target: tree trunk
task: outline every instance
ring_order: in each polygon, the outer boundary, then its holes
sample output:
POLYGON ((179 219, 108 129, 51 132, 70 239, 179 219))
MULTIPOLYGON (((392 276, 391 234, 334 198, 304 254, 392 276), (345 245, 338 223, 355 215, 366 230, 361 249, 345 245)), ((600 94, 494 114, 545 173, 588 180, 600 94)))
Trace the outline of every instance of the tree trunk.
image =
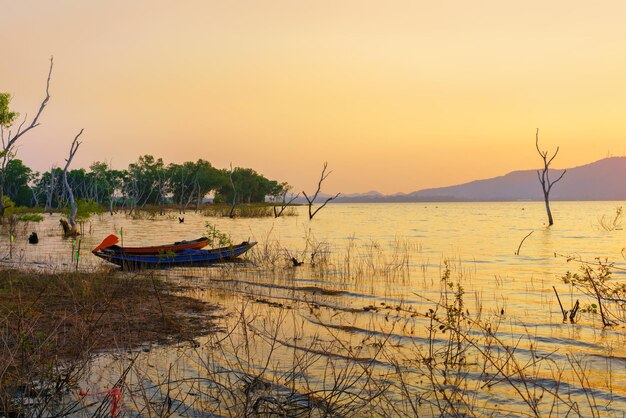
POLYGON ((68 230, 64 225, 64 231, 66 236, 73 236, 78 235, 77 227, 76 226, 75 219, 77 212, 77 208, 72 190, 69 185, 67 178, 67 170, 64 171, 64 183, 69 196, 69 202, 71 207, 71 211, 68 218, 70 227, 68 230))
POLYGON ((4 180, 3 177, 0 181, 0 218, 4 217, 5 208, 4 205, 4 180))
POLYGON ((76 136, 71 145, 70 150, 69 157, 66 161, 66 164, 63 171, 63 177, 65 188, 69 198, 69 202, 71 207, 71 211, 69 217, 68 216, 70 226, 69 231, 64 224, 64 231, 66 236, 74 236, 79 234, 76 227, 75 219, 77 212, 77 207, 74 199, 74 195, 72 189, 69 184, 67 176, 67 172, 69 167, 78 148, 82 143, 77 141, 83 132, 83 128, 81 131, 76 136))
POLYGON ((549 225, 550 226, 554 225, 553 224, 553 219, 549 203, 549 198, 547 194, 545 195, 544 196, 546 209, 548 217, 549 225))

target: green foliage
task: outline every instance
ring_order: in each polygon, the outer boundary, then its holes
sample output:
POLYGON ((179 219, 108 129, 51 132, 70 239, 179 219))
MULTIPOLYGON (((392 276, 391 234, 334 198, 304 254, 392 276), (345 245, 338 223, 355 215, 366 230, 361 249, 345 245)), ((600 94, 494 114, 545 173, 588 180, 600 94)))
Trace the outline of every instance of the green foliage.
POLYGON ((173 196, 173 201, 183 206, 195 199, 197 205, 201 204, 203 199, 208 193, 217 189, 227 184, 228 180, 222 171, 215 168, 207 161, 200 159, 196 162, 186 162, 182 164, 170 164, 167 169, 168 179, 169 177, 170 190, 173 196))
POLYGON ((168 258, 172 258, 176 256, 176 254, 174 251, 170 250, 164 251, 166 250, 160 250, 158 253, 158 257, 164 259, 168 258))
POLYGON ((452 324, 461 320, 463 316, 464 306, 464 296, 465 292, 459 281, 452 280, 450 264, 448 260, 444 260, 444 268, 441 279, 441 282, 444 286, 446 290, 444 294, 444 303, 446 307, 447 323, 452 324), (451 300, 448 296, 448 292, 452 293, 453 297, 451 300))
POLYGON ((214 225, 207 222, 205 225, 206 229, 206 233, 205 235, 209 240, 209 246, 212 248, 232 246, 232 241, 230 235, 222 232, 214 225))
POLYGON ((596 258, 597 264, 593 265, 585 263, 581 265, 579 273, 573 273, 569 271, 562 277, 563 283, 570 284, 576 287, 588 287, 594 285, 604 287, 609 285, 608 281, 611 277, 613 264, 599 258, 596 258))
POLYGON ((594 303, 590 303, 592 304, 589 304, 580 309, 580 312, 583 313, 597 314, 598 312, 598 305, 594 303))
POLYGON ((236 204, 265 202, 266 197, 271 197, 275 199, 282 194, 283 190, 288 187, 287 183, 279 183, 274 180, 270 180, 259 174, 254 169, 236 167, 232 172, 223 169, 223 176, 227 179, 227 183, 223 184, 217 191, 215 198, 215 202, 232 204, 233 200, 236 204), (230 177, 232 177, 232 182, 234 185, 234 189, 230 182, 230 177))
POLYGON ((27 206, 31 204, 32 196, 32 192, 29 184, 36 176, 29 167, 25 166, 21 160, 17 159, 11 159, 6 166, 5 183, 5 194, 9 196, 17 206, 27 206))
POLYGON ((43 221, 44 219, 43 215, 38 214, 34 214, 30 213, 32 214, 24 214, 19 217, 19 220, 23 222, 36 222, 38 223, 43 221))
POLYGON ((43 212, 42 208, 35 208, 23 206, 14 206, 12 210, 12 214, 15 215, 26 215, 30 214, 43 213, 43 212))
MULTIPOLYGON (((194 203, 198 209, 206 195, 215 192, 215 200, 231 203, 233 195, 228 171, 213 167, 210 162, 202 159, 176 164, 166 165, 162 159, 149 155, 142 155, 125 170, 113 170, 107 162, 95 161, 88 170, 82 169, 68 170, 67 179, 76 200, 93 200, 102 206, 112 208, 122 205, 129 208, 141 208, 151 205, 158 207, 160 213, 164 204, 171 203, 184 207, 194 203)), ((68 197, 63 184, 63 171, 57 167, 40 174, 35 172, 18 160, 12 160, 7 167, 5 193, 19 206, 45 206, 49 209, 56 208, 66 208, 68 204, 68 197)), ((237 189, 237 203, 264 202, 267 196, 276 201, 289 185, 268 179, 251 169, 237 167, 232 175, 237 189)))
POLYGON ((9 108, 9 106, 11 99, 11 95, 8 93, 0 93, 0 126, 5 127, 10 127, 15 119, 19 116, 19 113, 11 111, 9 108))
POLYGON ((127 177, 128 189, 128 193, 137 205, 154 204, 158 204, 163 202, 165 189, 166 174, 164 162, 161 158, 156 159, 151 155, 143 155, 138 158, 137 162, 129 165, 127 177))
POLYGON ((102 207, 95 200, 91 199, 80 199, 76 201, 77 209, 76 220, 86 220, 91 216, 95 214, 102 213, 102 207))
MULTIPOLYGON (((618 322, 626 322, 626 283, 619 281, 612 280, 612 272, 615 266, 606 259, 596 258, 596 262, 592 263, 582 262, 578 273, 573 273, 569 271, 562 277, 563 282, 571 285, 594 299, 597 303, 592 303, 581 309, 581 312, 596 313, 600 312, 604 326, 614 325, 618 322)), ((569 262, 574 259, 568 259, 569 262)))
POLYGON ((10 197, 6 195, 2 197, 2 205, 4 208, 4 216, 9 217, 13 215, 14 214, 15 206, 14 202, 10 199, 10 197))

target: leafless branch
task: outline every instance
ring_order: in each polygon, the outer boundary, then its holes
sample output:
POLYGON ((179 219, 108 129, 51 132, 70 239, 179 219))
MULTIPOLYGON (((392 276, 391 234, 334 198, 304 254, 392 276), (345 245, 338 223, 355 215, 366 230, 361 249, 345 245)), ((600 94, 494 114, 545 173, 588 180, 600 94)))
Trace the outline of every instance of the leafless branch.
POLYGON ((340 196, 340 193, 338 193, 334 196, 329 198, 311 214, 310 218, 312 219, 317 213, 319 211, 323 208, 331 201, 335 199, 340 196))
POLYGON ((6 149, 10 149, 15 142, 23 135, 32 129, 39 125, 39 119, 50 98, 49 90, 51 77, 53 66, 53 57, 50 57, 50 65, 46 85, 46 93, 45 97, 41 103, 40 107, 36 115, 28 126, 22 131, 21 129, 26 121, 26 116, 24 120, 20 125, 17 132, 12 138, 10 136, 9 138, 6 149))
POLYGON ((554 181, 550 183, 550 188, 559 181, 561 180, 567 171, 566 169, 565 169, 558 178, 554 181))
POLYGON ((275 218, 277 218, 281 216, 286 208, 290 205, 299 197, 300 193, 298 193, 290 198, 288 202, 286 199, 287 190, 285 190, 282 196, 281 207, 280 211, 277 211, 276 206, 273 207, 273 210, 275 218))
POLYGON ((567 170, 564 170, 556 180, 552 181, 550 179, 550 166, 552 162, 558 154, 560 148, 558 146, 552 156, 548 159, 548 151, 542 151, 539 146, 539 130, 537 127, 536 134, 536 149, 543 161, 543 169, 537 171, 538 178, 540 183, 541 184, 548 217, 549 225, 554 225, 549 203, 549 195, 553 185, 562 179, 567 170))
POLYGON ((66 163, 63 172, 64 179, 64 183, 66 190, 68 194, 71 207, 71 212, 69 218, 69 223, 71 227, 71 230, 65 231, 66 235, 76 234, 76 226, 75 219, 77 212, 77 206, 76 206, 73 193, 68 181, 67 176, 67 171, 79 147, 83 143, 78 141, 79 138, 82 134, 84 129, 81 129, 79 133, 75 137, 71 145, 70 149, 69 156, 66 160, 66 163))
POLYGON ((534 231, 532 231, 526 235, 521 241, 516 252, 515 251, 515 255, 519 255, 521 248, 524 242, 534 231))
POLYGON ((316 191, 311 199, 303 190, 303 194, 308 203, 309 219, 313 219, 316 214, 331 201, 337 198, 340 194, 339 192, 334 196, 329 198, 319 207, 314 211, 312 210, 312 206, 321 191, 322 182, 333 172, 331 171, 326 172, 328 164, 327 162, 324 162, 323 168, 317 187, 316 191))

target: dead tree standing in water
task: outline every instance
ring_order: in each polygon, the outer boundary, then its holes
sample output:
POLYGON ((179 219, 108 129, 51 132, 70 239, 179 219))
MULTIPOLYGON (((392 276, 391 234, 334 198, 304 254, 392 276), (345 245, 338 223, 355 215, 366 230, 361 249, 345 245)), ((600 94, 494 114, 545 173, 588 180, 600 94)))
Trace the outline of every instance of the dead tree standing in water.
POLYGON ((53 66, 53 59, 51 56, 48 75, 46 83, 45 97, 42 102, 38 111, 30 123, 25 127, 27 119, 27 114, 19 125, 16 132, 12 132, 10 128, 19 114, 15 112, 11 112, 8 108, 10 101, 10 95, 6 93, 0 93, 0 136, 2 147, 0 150, 0 217, 4 215, 5 208, 3 203, 4 189, 6 182, 6 171, 9 163, 15 155, 15 146, 19 138, 40 124, 39 119, 50 98, 49 90, 51 77, 53 66))
POLYGON ((333 171, 326 173, 327 167, 327 162, 324 162, 324 164, 320 179, 318 183, 317 189, 315 193, 311 199, 303 190, 303 194, 308 203, 309 220, 312 220, 315 215, 324 207, 331 201, 337 198, 340 194, 339 192, 335 196, 327 198, 325 202, 319 207, 314 211, 312 210, 312 206, 321 190, 321 186, 323 182, 333 171))
POLYGON ((69 226, 63 219, 61 222, 66 236, 73 236, 78 235, 75 219, 77 212, 77 207, 72 190, 67 179, 67 171, 81 143, 77 140, 83 132, 83 128, 81 130, 72 142, 68 159, 66 159, 66 164, 63 171, 63 178, 65 187, 69 197, 69 202, 71 207, 71 211, 69 217, 69 226))
POLYGON ((281 216, 286 208, 290 205, 299 197, 299 193, 295 195, 292 194, 288 202, 286 197, 288 192, 291 187, 291 186, 284 188, 281 195, 282 199, 280 203, 280 210, 277 210, 277 206, 275 205, 274 204, 273 209, 274 217, 277 218, 281 216))
POLYGON ((539 148, 538 137, 538 129, 537 127, 536 136, 536 148, 539 154, 543 158, 544 168, 537 171, 539 181, 542 187, 549 224, 550 227, 554 224, 549 202, 549 195, 553 185, 562 179, 567 170, 564 170, 556 180, 552 181, 550 180, 549 175, 550 165, 557 155, 559 150, 558 145, 552 157, 548 158, 548 151, 543 151, 539 148))

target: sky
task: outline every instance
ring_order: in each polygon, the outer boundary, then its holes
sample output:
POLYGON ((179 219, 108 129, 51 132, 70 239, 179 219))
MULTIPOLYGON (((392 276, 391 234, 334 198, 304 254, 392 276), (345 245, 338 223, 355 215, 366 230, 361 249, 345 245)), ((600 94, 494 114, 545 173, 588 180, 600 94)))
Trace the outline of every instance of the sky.
POLYGON ((541 148, 561 150, 553 165, 558 168, 585 164, 605 157, 626 155, 626 3, 622 1, 390 1, 236 1, 0 0, 0 37, 3 41, 0 65, 0 91, 13 94, 12 108, 22 114, 35 114, 44 95, 49 56, 55 56, 50 99, 39 127, 21 140, 17 157, 38 171, 63 164, 75 134, 84 127, 83 141, 73 167, 87 167, 94 161, 108 161, 116 168, 124 168, 141 154, 151 154, 172 163, 202 158, 221 168, 235 166, 250 167, 272 179, 289 182, 297 191, 314 189, 325 160, 332 171, 322 191, 351 193, 375 190, 385 193, 406 192, 496 176, 518 169, 538 168, 541 162, 534 145, 535 129, 539 127, 541 148))

